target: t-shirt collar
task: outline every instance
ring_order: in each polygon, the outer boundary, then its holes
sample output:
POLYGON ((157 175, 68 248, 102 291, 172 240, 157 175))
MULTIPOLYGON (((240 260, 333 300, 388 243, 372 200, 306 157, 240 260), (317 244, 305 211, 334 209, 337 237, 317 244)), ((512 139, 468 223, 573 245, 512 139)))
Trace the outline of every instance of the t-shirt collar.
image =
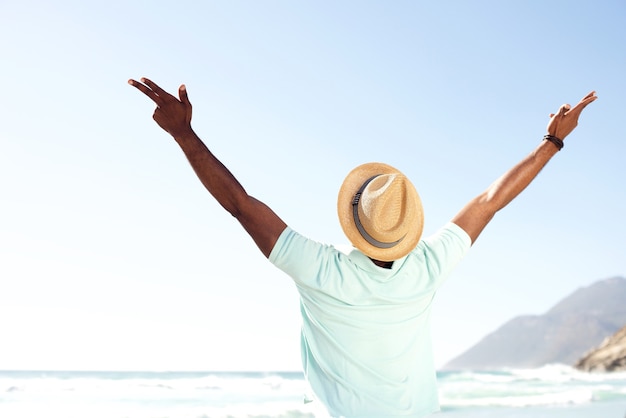
POLYGON ((357 249, 353 249, 349 255, 350 259, 356 264, 363 269, 374 274, 381 276, 389 276, 395 273, 395 272, 403 263, 406 256, 394 261, 391 268, 387 268, 381 267, 377 265, 367 256, 357 249))

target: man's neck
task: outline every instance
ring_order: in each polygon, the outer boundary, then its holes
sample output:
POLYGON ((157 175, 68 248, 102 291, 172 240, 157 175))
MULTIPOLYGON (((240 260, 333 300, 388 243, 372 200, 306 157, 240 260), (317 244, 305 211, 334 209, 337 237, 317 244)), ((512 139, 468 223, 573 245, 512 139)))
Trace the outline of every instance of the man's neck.
POLYGON ((393 265, 393 261, 383 261, 377 260, 370 258, 371 261, 376 265, 383 268, 390 269, 391 269, 393 265))

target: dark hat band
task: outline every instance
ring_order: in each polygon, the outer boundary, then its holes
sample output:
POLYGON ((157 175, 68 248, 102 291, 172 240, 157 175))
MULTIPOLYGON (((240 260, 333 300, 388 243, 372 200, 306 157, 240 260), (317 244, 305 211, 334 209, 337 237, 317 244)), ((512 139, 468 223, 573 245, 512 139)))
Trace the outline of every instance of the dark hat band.
POLYGON ((365 189, 370 182, 382 174, 377 174, 366 180, 360 188, 356 193, 352 201, 353 215, 354 221, 358 231, 363 238, 370 244, 375 247, 385 249, 394 247, 402 241, 406 235, 406 234, 396 241, 392 242, 384 242, 377 240, 368 233, 365 229, 360 220, 358 212, 358 205, 362 194, 365 189))

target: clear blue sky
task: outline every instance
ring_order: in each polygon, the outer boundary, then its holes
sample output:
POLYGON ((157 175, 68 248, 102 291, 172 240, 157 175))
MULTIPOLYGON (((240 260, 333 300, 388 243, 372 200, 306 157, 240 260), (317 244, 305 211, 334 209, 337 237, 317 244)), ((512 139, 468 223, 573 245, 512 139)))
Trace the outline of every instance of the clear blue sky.
POLYGON ((448 221, 463 205, 534 148, 544 135, 549 113, 595 89, 600 98, 586 109, 575 132, 530 188, 495 218, 435 299, 433 333, 438 365, 446 362, 516 315, 543 313, 564 296, 599 279, 626 274, 625 110, 626 84, 626 5, 621 1, 582 2, 560 1, 393 1, 104 1, 26 1, 0 3, 0 192, 0 369, 210 369, 299 370, 299 299, 289 278, 269 264, 236 222, 203 190, 174 141, 151 120, 154 104, 126 83, 128 78, 149 77, 171 92, 185 82, 194 108, 194 128, 252 195, 268 203, 292 228, 323 243, 346 244, 336 217, 335 199, 341 181, 354 165, 379 160, 400 168, 413 180, 425 204, 427 235, 448 221))

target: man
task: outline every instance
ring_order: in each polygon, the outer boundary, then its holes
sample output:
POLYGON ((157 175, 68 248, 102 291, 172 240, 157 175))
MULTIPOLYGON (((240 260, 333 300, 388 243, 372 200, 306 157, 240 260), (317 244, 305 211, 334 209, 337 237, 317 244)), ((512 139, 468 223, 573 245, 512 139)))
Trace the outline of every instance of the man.
POLYGON ((556 114, 551 114, 546 136, 536 149, 465 206, 446 226, 429 238, 422 240, 423 212, 420 198, 410 181, 397 169, 382 163, 364 164, 351 171, 340 188, 337 207, 341 226, 355 249, 348 255, 299 235, 285 224, 269 207, 248 194, 226 167, 213 155, 191 128, 192 109, 184 84, 179 87, 179 98, 174 97, 146 78, 128 81, 145 94, 157 104, 153 117, 179 144, 202 183, 221 205, 237 219, 269 260, 292 277, 300 293, 302 320, 302 358, 305 375, 315 394, 333 417, 423 417, 439 409, 429 326, 431 302, 436 291, 451 270, 465 254, 494 215, 520 193, 563 146, 562 140, 575 128, 581 111, 596 99, 595 92, 588 93, 576 106, 563 105, 556 114))

